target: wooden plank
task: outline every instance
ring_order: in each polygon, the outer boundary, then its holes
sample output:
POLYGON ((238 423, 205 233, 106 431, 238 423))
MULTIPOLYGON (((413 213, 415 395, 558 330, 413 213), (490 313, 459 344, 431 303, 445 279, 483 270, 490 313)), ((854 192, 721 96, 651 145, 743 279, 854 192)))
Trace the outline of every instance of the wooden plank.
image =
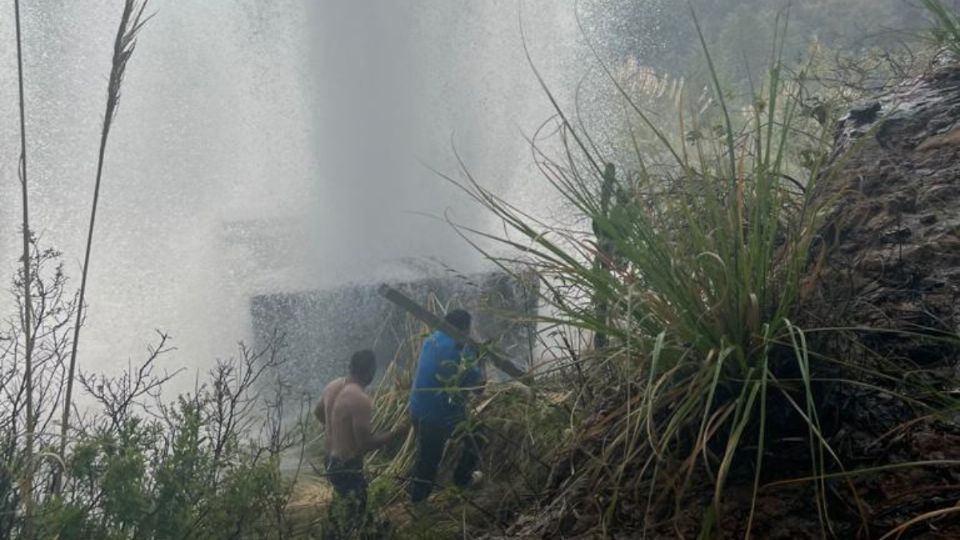
MULTIPOLYGON (((378 289, 379 294, 429 326, 442 332, 462 343, 466 343, 479 350, 481 344, 443 319, 422 306, 399 291, 383 283, 378 289)), ((512 362, 489 350, 485 350, 485 357, 499 369, 523 384, 528 384, 528 374, 512 362)))

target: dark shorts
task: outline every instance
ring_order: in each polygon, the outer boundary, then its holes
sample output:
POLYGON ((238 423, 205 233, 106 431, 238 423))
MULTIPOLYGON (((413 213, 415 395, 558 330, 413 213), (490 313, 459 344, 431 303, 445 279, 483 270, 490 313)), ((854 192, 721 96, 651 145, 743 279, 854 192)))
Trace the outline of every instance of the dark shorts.
POLYGON ((337 495, 345 497, 353 497, 359 502, 365 502, 367 485, 363 470, 363 463, 362 458, 356 458, 345 460, 334 457, 328 457, 326 461, 327 476, 337 495))
POLYGON ((327 477, 334 489, 335 495, 334 500, 330 506, 330 518, 323 536, 326 539, 335 539, 350 538, 352 534, 362 528, 365 520, 367 492, 367 484, 363 471, 363 463, 362 458, 357 458, 345 460, 328 456, 326 460, 326 469, 327 477))

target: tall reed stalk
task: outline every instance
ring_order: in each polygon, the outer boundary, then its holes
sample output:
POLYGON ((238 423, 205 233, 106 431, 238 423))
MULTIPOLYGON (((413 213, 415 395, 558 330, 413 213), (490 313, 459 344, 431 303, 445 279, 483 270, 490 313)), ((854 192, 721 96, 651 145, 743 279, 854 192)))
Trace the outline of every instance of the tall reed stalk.
POLYGON ((36 423, 33 396, 33 347, 34 343, 33 320, 33 303, 31 293, 31 269, 30 244, 31 236, 29 214, 28 179, 24 86, 20 5, 19 0, 14 0, 16 35, 18 79, 20 135, 21 150, 19 158, 19 171, 22 199, 22 259, 24 296, 23 331, 25 342, 24 363, 24 388, 26 403, 26 419, 25 468, 22 479, 22 490, 25 503, 25 521, 24 538, 32 538, 33 493, 34 445, 36 423))
MULTIPOLYGON (((136 45, 136 36, 150 17, 144 17, 144 12, 149 0, 125 0, 124 7, 114 45, 104 118, 101 133, 96 174, 81 280, 71 352, 69 362, 62 416, 59 454, 64 457, 66 451, 80 331, 85 306, 84 302, 90 264, 93 239, 107 144, 111 127, 118 108, 122 83, 127 63, 132 56, 136 45)), ((54 491, 59 493, 61 486, 61 475, 57 474, 54 483, 54 491)))

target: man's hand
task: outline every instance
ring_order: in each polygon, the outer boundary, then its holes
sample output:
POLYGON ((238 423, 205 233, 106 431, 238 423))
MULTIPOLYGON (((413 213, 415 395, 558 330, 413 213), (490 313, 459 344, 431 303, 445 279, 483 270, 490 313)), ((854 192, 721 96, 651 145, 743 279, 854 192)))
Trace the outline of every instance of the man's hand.
POLYGON ((390 440, 395 440, 403 438, 409 431, 411 427, 410 421, 404 418, 401 423, 390 432, 390 440))

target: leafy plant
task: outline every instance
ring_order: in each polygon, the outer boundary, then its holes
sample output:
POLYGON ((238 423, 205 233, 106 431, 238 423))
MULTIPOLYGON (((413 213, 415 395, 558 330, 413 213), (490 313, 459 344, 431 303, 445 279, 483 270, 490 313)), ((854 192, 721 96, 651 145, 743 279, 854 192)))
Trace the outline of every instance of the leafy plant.
MULTIPOLYGON (((284 538, 294 533, 285 513, 292 479, 280 473, 280 454, 303 447, 300 425, 282 426, 284 405, 279 397, 261 393, 264 374, 272 372, 280 362, 278 337, 260 351, 241 347, 238 357, 218 362, 209 375, 209 381, 170 405, 160 400, 160 389, 172 375, 154 371, 158 359, 171 350, 163 333, 143 363, 116 377, 81 372, 77 380, 93 402, 72 426, 66 457, 59 459, 60 434, 51 429, 61 410, 77 296, 69 291, 58 251, 38 247, 35 237, 31 242, 31 275, 27 282, 36 309, 33 321, 34 399, 39 458, 30 469, 35 483, 27 489, 22 480, 29 458, 24 441, 26 422, 22 318, 14 317, 0 329, 0 474, 0 537, 80 538, 284 538), (28 494, 34 498, 32 512, 26 512, 28 494), (54 479, 62 480, 55 491, 54 479)), ((22 312, 25 277, 20 269, 10 288, 22 312)))

